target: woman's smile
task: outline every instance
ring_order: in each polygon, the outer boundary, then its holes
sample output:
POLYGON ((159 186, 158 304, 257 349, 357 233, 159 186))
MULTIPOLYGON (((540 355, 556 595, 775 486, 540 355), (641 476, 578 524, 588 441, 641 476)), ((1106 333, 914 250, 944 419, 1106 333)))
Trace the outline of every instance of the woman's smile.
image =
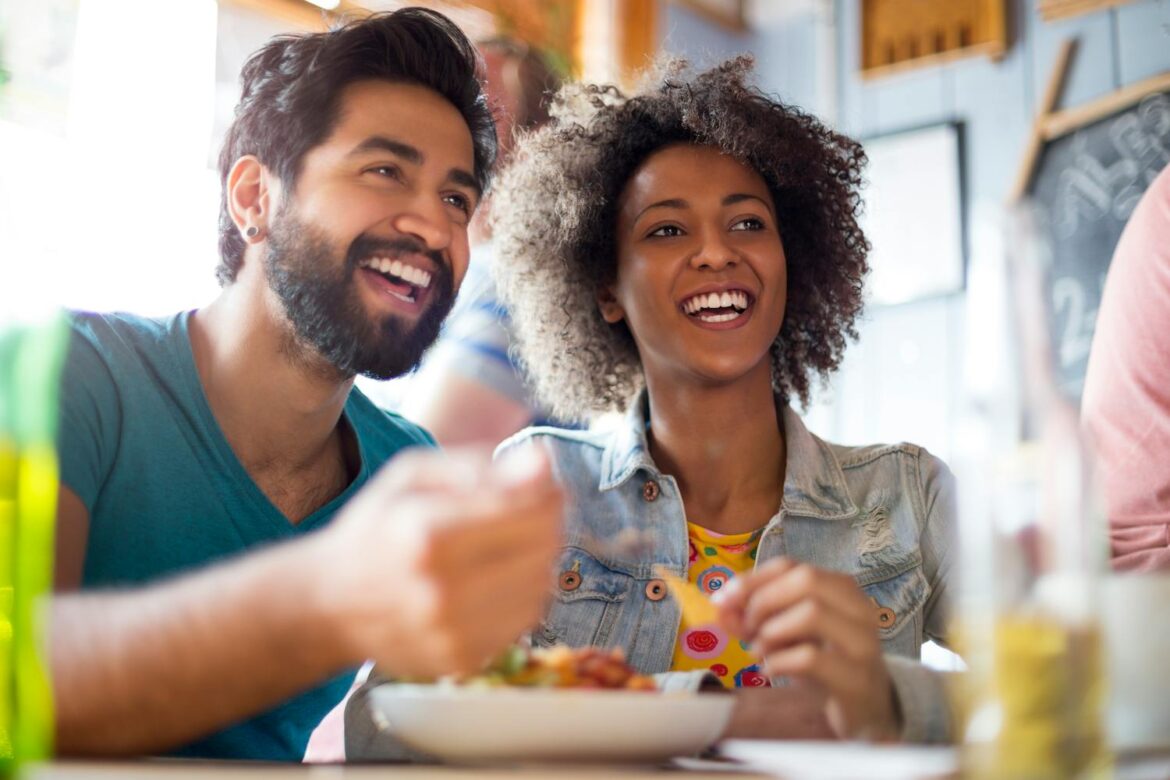
POLYGON ((708 285, 688 295, 680 302, 680 310, 698 326, 716 331, 741 327, 750 319, 755 301, 755 296, 747 290, 737 285, 708 285))

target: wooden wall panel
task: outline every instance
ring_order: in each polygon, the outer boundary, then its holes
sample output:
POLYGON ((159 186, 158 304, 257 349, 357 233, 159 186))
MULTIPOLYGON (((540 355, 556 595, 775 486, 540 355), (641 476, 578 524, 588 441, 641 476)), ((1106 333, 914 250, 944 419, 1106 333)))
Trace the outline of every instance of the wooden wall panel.
POLYGON ((862 69, 867 76, 876 76, 911 67, 920 67, 976 54, 999 57, 1007 50, 1005 0, 862 0, 862 69))

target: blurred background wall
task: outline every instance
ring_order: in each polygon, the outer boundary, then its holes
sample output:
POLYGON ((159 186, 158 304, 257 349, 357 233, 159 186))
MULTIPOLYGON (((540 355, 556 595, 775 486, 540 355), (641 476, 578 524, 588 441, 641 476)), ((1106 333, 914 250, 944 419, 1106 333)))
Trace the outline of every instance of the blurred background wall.
MULTIPOLYGON (((965 336, 965 270, 980 254, 1000 251, 996 225, 1021 166, 1032 122, 1064 39, 1078 39, 1059 107, 1080 105, 1170 69, 1170 0, 1002 0, 1005 29, 1002 57, 942 58, 868 78, 860 74, 864 0, 624 0, 453 2, 431 4, 450 11, 477 37, 498 30, 556 36, 560 25, 590 20, 579 36, 577 71, 589 78, 626 78, 654 52, 674 53, 706 65, 745 51, 756 55, 762 88, 819 115, 841 131, 873 144, 901 131, 930 126, 956 125, 961 268, 952 288, 896 304, 872 302, 841 370, 808 411, 811 427, 821 435, 848 443, 904 439, 921 443, 946 458, 953 452, 965 336), (1040 11, 1059 3, 1079 5, 1077 15, 1045 20, 1040 11)), ((0 269, 4 285, 71 306, 159 313, 200 305, 214 296, 215 225, 219 194, 213 159, 236 96, 238 68, 245 56, 271 34, 323 25, 323 11, 300 0, 182 0, 163 4, 141 0, 0 0, 0 269)), ((357 4, 343 0, 341 10, 360 10, 357 4)), ((928 237, 936 225, 919 223, 928 237)), ((381 0, 370 8, 398 5, 381 0)))

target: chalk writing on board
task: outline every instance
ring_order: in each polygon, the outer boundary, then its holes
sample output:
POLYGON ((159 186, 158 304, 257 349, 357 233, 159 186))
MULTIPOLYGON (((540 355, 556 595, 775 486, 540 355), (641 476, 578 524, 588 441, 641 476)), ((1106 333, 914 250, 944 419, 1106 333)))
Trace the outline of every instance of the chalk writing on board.
POLYGON ((1108 264, 1125 225, 1145 190, 1170 160, 1170 93, 1150 95, 1138 103, 1048 142, 1041 157, 1031 195, 1047 214, 1047 231, 1052 259, 1048 274, 1049 326, 1054 348, 1053 360, 1061 388, 1071 397, 1080 398, 1108 264))
POLYGON ((1096 220, 1109 215, 1122 222, 1126 221, 1143 193, 1156 175, 1170 160, 1170 96, 1160 94, 1144 99, 1135 112, 1128 112, 1113 120, 1106 132, 1117 157, 1106 165, 1094 151, 1086 134, 1076 133, 1072 140, 1074 153, 1071 167, 1060 173, 1053 225, 1058 237, 1069 238, 1076 234, 1083 220, 1096 220))

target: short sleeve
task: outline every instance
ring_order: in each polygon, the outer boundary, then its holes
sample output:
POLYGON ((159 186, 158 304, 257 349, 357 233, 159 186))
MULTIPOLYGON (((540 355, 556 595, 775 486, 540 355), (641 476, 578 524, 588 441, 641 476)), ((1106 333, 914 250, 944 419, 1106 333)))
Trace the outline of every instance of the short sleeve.
POLYGON ((91 514, 100 490, 112 468, 117 451, 122 415, 119 393, 109 365, 97 347, 88 323, 73 320, 68 349, 62 375, 60 394, 60 415, 57 440, 61 482, 75 492, 91 514))

